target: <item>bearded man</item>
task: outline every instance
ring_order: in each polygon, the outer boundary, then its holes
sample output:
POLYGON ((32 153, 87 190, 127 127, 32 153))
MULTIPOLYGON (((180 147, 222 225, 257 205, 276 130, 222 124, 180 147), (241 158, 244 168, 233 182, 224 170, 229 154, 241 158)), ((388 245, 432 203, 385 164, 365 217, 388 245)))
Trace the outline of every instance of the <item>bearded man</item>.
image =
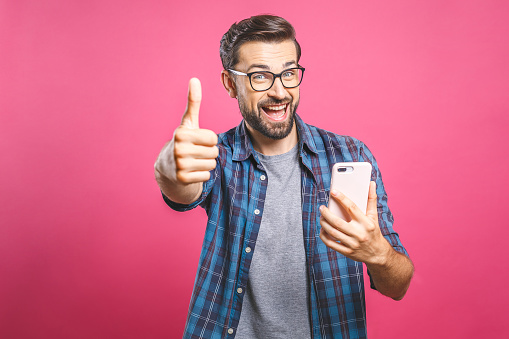
POLYGON ((295 37, 295 30, 284 18, 261 14, 235 23, 221 39, 220 54, 224 69, 221 74, 221 81, 229 96, 237 99, 243 119, 237 127, 218 135, 209 130, 199 128, 199 111, 201 100, 201 86, 198 79, 190 79, 187 108, 172 140, 164 146, 155 164, 155 176, 167 204, 177 211, 187 211, 199 205, 207 211, 208 221, 186 325, 184 338, 366 338, 366 318, 362 263, 367 266, 372 288, 396 300, 403 298, 409 286, 414 268, 393 227, 393 217, 387 205, 387 197, 375 158, 364 144, 355 138, 339 135, 305 124, 296 113, 300 95, 299 89, 305 70, 299 63, 301 49, 295 37), (335 162, 371 162, 372 169, 367 211, 363 213, 351 200, 340 192, 330 191, 331 169, 335 162), (327 206, 329 195, 350 214, 352 220, 348 222, 330 212, 327 206))

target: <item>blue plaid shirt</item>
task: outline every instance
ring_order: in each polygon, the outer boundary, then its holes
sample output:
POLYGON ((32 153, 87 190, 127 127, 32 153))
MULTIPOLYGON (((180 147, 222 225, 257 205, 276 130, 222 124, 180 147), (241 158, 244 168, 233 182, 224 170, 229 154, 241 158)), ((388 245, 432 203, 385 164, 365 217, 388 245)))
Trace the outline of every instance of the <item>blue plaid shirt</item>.
MULTIPOLYGON (((238 325, 252 257, 256 251, 256 241, 263 214, 267 186, 266 173, 253 148, 243 121, 239 126, 219 135, 217 164, 208 181, 204 183, 202 196, 191 205, 183 205, 172 202, 163 196, 168 205, 177 211, 186 211, 200 205, 207 211, 208 221, 186 325, 184 338, 234 338, 238 325)), ((366 317, 362 263, 350 259, 328 248, 320 239, 319 206, 328 204, 332 165, 337 162, 365 161, 372 163, 372 178, 377 184, 379 224, 383 234, 395 250, 407 254, 392 226, 393 218, 387 204, 387 197, 377 164, 369 149, 360 141, 350 137, 338 135, 306 124, 296 115, 302 182, 302 211, 304 242, 310 285, 311 338, 366 338, 366 317)))

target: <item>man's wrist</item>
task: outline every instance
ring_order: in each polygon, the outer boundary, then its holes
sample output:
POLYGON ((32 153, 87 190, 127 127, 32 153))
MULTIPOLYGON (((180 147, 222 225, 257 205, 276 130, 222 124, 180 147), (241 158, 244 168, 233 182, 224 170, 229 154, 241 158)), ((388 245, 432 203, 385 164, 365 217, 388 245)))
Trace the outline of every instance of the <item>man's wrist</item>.
POLYGON ((382 237, 380 242, 381 246, 380 254, 375 256, 368 262, 365 264, 369 267, 379 269, 385 269, 389 267, 391 260, 395 253, 394 249, 392 247, 386 239, 382 237))

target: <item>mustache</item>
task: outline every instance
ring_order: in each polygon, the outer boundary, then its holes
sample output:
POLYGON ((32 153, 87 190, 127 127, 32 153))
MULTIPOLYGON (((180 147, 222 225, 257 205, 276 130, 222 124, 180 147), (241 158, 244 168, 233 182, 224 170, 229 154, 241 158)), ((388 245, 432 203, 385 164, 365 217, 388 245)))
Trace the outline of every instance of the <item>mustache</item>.
POLYGON ((292 99, 290 98, 284 98, 286 99, 278 100, 271 99, 269 100, 265 100, 258 103, 259 108, 260 107, 272 105, 277 105, 290 104, 292 103, 292 99))

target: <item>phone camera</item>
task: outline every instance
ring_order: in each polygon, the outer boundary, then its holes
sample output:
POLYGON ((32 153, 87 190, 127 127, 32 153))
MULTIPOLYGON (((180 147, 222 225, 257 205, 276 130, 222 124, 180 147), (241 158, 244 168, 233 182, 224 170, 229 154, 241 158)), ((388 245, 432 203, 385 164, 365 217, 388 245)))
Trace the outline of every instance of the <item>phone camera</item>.
POLYGON ((337 170, 338 172, 343 173, 349 173, 353 172, 354 168, 351 166, 345 166, 343 167, 338 167, 337 170))

